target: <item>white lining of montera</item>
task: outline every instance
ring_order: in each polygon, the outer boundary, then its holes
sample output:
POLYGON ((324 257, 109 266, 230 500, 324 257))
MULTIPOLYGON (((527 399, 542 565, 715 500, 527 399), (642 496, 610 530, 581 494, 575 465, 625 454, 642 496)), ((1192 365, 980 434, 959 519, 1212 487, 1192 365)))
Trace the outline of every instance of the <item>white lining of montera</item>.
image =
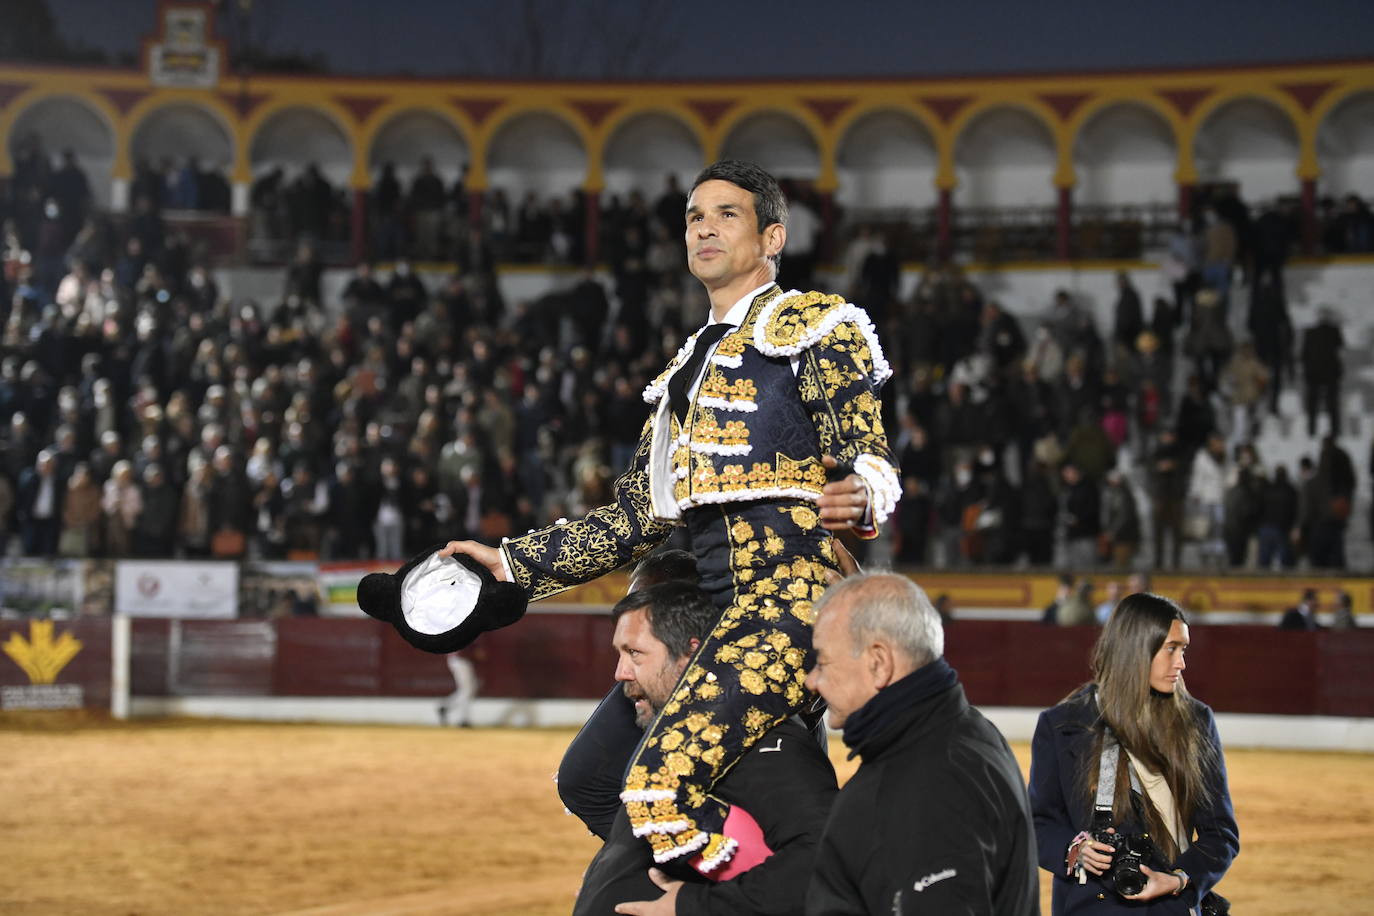
POLYGON ((482 586, 481 578, 453 557, 442 557, 436 551, 411 570, 403 580, 401 592, 401 610, 406 623, 412 630, 427 635, 436 635, 450 630, 464 622, 475 608, 482 586))

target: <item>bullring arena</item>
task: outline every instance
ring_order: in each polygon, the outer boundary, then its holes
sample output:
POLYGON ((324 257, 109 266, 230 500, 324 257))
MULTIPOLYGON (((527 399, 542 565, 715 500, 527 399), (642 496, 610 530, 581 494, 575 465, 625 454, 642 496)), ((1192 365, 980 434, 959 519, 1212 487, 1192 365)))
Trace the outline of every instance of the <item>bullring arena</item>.
MULTIPOLYGON (((598 842, 562 809, 551 780, 561 755, 614 668, 604 604, 626 584, 614 576, 528 615, 518 626, 485 635, 477 666, 483 685, 471 729, 435 729, 436 701, 452 686, 441 659, 415 651, 375 620, 280 620, 268 645, 263 621, 132 621, 130 720, 88 711, 5 712, 0 749, 8 763, 6 804, 0 819, 8 864, 0 898, 5 913, 451 914, 566 914, 598 842)), ((1221 887, 1241 914, 1337 912, 1374 891, 1363 849, 1374 834, 1374 756, 1369 720, 1371 633, 1284 633, 1258 623, 1207 624, 1207 611, 1198 611, 1188 682, 1219 711, 1243 849, 1221 887)), ((947 655, 978 702, 1010 737, 1024 771, 1034 714, 1083 679, 1093 628, 1044 628, 1031 613, 987 608, 965 611, 947 630, 947 655)), ((963 576, 933 573, 922 578, 931 591, 994 603, 999 589, 1027 604, 1049 596, 1052 577, 963 576)), ((1161 589, 1234 601, 1226 587, 1253 594, 1243 581, 1177 577, 1156 581, 1161 589)), ((78 653, 67 667, 77 676, 109 684, 111 662, 78 653)), ((68 625, 92 649, 112 628, 107 620, 68 625)), ((830 754, 842 781, 856 768, 833 734, 830 754)), ((1275 607, 1297 592, 1270 579, 1275 607)), ((1257 604, 1240 616, 1260 622, 1273 612, 1257 604)), ((1367 580, 1339 583, 1367 596, 1367 580)))
MULTIPOLYGON (((357 609, 357 582, 451 536, 493 542, 603 503, 640 436, 644 391, 707 310, 681 249, 684 192, 703 165, 724 157, 752 160, 779 177, 793 214, 779 282, 840 293, 870 313, 895 371, 882 393, 888 433, 900 454, 903 500, 877 540, 850 543, 867 569, 896 569, 947 602, 946 657, 1027 770, 1036 715, 1085 681, 1098 626, 1042 623, 1064 573, 1099 601, 1140 573, 1191 616, 1187 687, 1217 711, 1242 846, 1219 888, 1240 916, 1374 912, 1374 309, 1374 60, 1321 47, 1309 58, 1073 72, 1073 57, 1021 71, 984 64, 905 78, 911 58, 865 78, 825 72, 814 47, 792 75, 492 72, 447 79, 410 61, 361 72, 251 45, 271 3, 164 0, 76 7, 75 0, 30 0, 0 63, 0 857, 0 914, 22 916, 539 916, 568 913, 598 841, 561 807, 552 779, 562 754, 613 678, 609 609, 628 587, 623 570, 545 601, 467 651, 480 685, 468 728, 440 727, 439 702, 456 687, 451 669, 357 609), (105 53, 63 37, 126 16, 145 31, 105 53), (1215 436, 1226 472, 1204 493, 1188 469, 1215 436), (1068 492, 1099 497, 1098 528, 1077 527, 1068 492), (1312 590, 1317 608, 1292 631, 1275 625, 1312 590)), ((398 3, 356 30, 383 51, 383 24, 442 33, 398 3)), ((829 752, 842 784, 858 767, 832 732, 829 752)), ((819 3, 798 0, 786 26, 820 20, 819 3)), ((357 1, 312 4, 344 23, 357 1)), ((289 21, 312 2, 276 3, 289 21)), ((741 21, 766 4, 731 4, 741 21)), ((894 23, 922 5, 892 4, 894 23)))
MULTIPOLYGON (((0 817, 7 867, 0 889, 3 912, 18 914, 243 914, 283 916, 552 916, 569 913, 582 873, 599 843, 562 811, 549 778, 573 733, 567 729, 476 729, 228 723, 189 719, 124 725, 66 719, 17 722, 10 717, 0 743, 7 765, 6 805, 0 817)), ((1229 748, 1227 755, 1243 850, 1221 887, 1239 913, 1261 916, 1360 911, 1374 888, 1365 850, 1374 836, 1374 765, 1367 754, 1229 748)), ((832 738, 832 757, 842 778, 853 770, 832 738)), ((1023 768, 1028 766, 1028 744, 1013 744, 1023 768)), ((1042 874, 1043 904, 1048 913, 1048 878, 1042 874)))

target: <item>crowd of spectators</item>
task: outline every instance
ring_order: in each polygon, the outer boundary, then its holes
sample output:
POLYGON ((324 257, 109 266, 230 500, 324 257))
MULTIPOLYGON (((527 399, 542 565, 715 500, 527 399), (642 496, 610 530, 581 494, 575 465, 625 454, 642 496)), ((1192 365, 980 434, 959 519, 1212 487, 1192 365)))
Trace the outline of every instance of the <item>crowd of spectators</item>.
MULTIPOLYGON (((30 164, 17 172, 4 205, 5 246, 0 311, 0 526, 8 550, 31 555, 401 558, 441 539, 471 536, 487 542, 603 503, 634 449, 646 411, 639 395, 706 313, 699 285, 685 274, 679 231, 686 193, 670 178, 657 194, 608 199, 601 221, 610 285, 589 270, 542 299, 507 302, 496 280, 495 264, 510 258, 578 262, 585 221, 575 207, 522 207, 506 217, 488 201, 480 225, 466 223, 462 186, 396 193, 391 205, 407 215, 388 271, 360 262, 337 301, 323 298, 317 247, 301 242, 275 301, 255 302, 225 296, 184 238, 166 228, 154 177, 135 189, 136 212, 118 226, 90 210, 69 160, 50 174, 30 164), (454 271, 436 284, 408 266, 410 243, 435 246, 454 271), (442 212, 436 223, 416 218, 428 193, 442 212), (33 201, 57 200, 58 213, 35 213, 33 201)), ((905 497, 891 526, 893 558, 901 564, 1062 564, 1074 568, 1179 565, 1184 543, 1195 543, 1197 560, 1223 565, 1340 567, 1356 479, 1351 459, 1338 444, 1341 334, 1331 315, 1298 335, 1287 316, 1282 265, 1293 239, 1292 215, 1273 208, 1252 221, 1244 204, 1226 197, 1205 203, 1199 224, 1176 234, 1167 264, 1175 294, 1146 304, 1124 272, 1107 329, 1066 290, 1037 319, 1005 309, 951 265, 931 265, 911 295, 900 295, 901 263, 882 232, 857 231, 842 255, 842 291, 870 310, 898 373, 883 394, 889 434, 900 456, 905 497), (1331 434, 1297 470, 1265 464, 1253 443, 1285 380, 1302 384, 1312 419, 1327 410, 1331 434), (1248 333, 1234 340, 1231 312, 1244 309, 1248 333)), ((823 229, 818 209, 794 186, 784 286, 811 287, 823 229)), ((310 236, 330 220, 335 192, 310 192, 305 178, 284 192, 307 216, 288 216, 288 232, 310 236)))

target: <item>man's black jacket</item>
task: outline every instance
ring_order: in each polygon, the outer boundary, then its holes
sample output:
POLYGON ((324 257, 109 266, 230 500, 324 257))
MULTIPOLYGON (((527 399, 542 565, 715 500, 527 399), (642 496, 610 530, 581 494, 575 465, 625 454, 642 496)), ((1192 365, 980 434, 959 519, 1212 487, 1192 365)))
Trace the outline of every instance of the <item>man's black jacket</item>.
MULTIPOLYGON (((690 882, 680 889, 676 905, 677 916, 733 916, 801 914, 817 845, 837 789, 834 768, 813 737, 793 718, 774 727, 752 747, 713 789, 715 795, 748 811, 759 825, 773 854, 765 861, 728 882, 690 882)), ((647 876, 653 864, 648 843, 633 836, 623 807, 616 817, 605 845, 589 865, 573 916, 608 916, 620 902, 658 899, 663 893, 647 876)))
POLYGON ((1027 793, 1019 767, 1002 734, 967 702, 961 685, 957 684, 906 707, 857 749, 864 762, 838 796, 824 834, 808 894, 807 916, 847 916, 851 914, 909 914, 1026 916, 1040 913, 1036 849, 1027 793))

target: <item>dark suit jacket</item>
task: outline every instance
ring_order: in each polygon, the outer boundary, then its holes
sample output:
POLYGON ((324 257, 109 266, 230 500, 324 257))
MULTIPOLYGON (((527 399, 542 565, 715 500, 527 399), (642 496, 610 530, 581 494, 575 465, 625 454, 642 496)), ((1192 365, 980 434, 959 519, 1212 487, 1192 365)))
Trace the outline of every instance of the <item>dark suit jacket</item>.
MULTIPOLYGON (((1122 900, 1108 884, 1090 874, 1085 885, 1065 875, 1065 854, 1077 832, 1091 827, 1093 800, 1085 795, 1081 778, 1083 766, 1096 766, 1096 759, 1089 761, 1094 743, 1097 714, 1093 689, 1085 689, 1066 701, 1041 713, 1033 740, 1029 790, 1041 867, 1054 874, 1051 914, 1108 914, 1128 911, 1164 916, 1184 916, 1224 875, 1239 849, 1238 828, 1229 794, 1224 761, 1212 711, 1206 705, 1194 700, 1205 739, 1215 748, 1217 765, 1206 773, 1210 802, 1194 813, 1189 828, 1194 835, 1189 848, 1172 866, 1187 871, 1191 882, 1179 897, 1165 896, 1143 904, 1122 900)), ((1138 825, 1123 825, 1138 830, 1138 825)))
MULTIPOLYGON (((752 914, 801 914, 818 842, 837 789, 834 769, 814 738, 793 718, 774 727, 741 758, 712 791, 721 799, 742 806, 757 822, 773 855, 760 864, 727 882, 691 882, 680 889, 675 911, 681 916, 748 916, 752 914)), ((622 902, 656 899, 663 894, 646 875, 653 862, 647 841, 634 837, 624 809, 619 809, 608 839, 588 868, 573 916, 607 916, 622 902)))

